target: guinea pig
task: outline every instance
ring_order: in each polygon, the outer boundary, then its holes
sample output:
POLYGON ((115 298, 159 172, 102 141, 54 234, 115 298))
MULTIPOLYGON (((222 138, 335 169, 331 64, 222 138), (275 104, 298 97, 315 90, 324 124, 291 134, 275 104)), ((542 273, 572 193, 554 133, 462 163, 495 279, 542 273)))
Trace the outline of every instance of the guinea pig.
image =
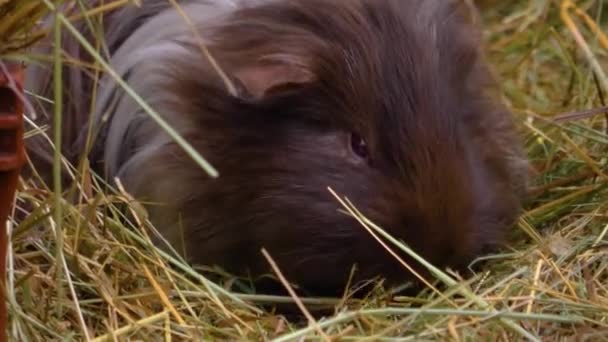
MULTIPOLYGON (((110 182, 117 177, 129 193, 146 205, 150 220, 168 242, 192 263, 219 266, 234 274, 260 275, 273 272, 260 250, 265 248, 288 280, 314 294, 341 294, 355 264, 354 282, 379 277, 391 285, 415 279, 357 220, 341 211, 342 207, 327 187, 350 200, 364 215, 437 267, 465 268, 474 258, 495 248, 518 217, 527 184, 527 163, 512 114, 498 100, 495 82, 484 59, 479 31, 458 1, 436 0, 192 0, 179 2, 177 7, 165 0, 147 0, 140 7, 126 6, 104 14, 101 47, 113 70, 220 173, 218 178, 210 177, 107 72, 96 82, 93 70, 66 64, 64 71, 63 153, 72 161, 85 152, 94 170, 110 182), (90 124, 96 132, 92 150, 83 151, 90 124), (99 89, 93 104, 91 90, 95 85, 99 89)), ((32 93, 52 98, 51 68, 41 63, 28 67, 27 84, 32 93)), ((66 60, 95 61, 68 31, 63 38, 66 60)), ((49 148, 38 139, 29 140, 29 152, 40 166, 49 160, 49 148)), ((98 43, 89 22, 74 24, 93 46, 98 43)), ((50 120, 51 103, 32 101, 42 120, 50 120)), ((40 43, 36 51, 50 52, 49 41, 40 43)), ((422 267, 403 256, 418 271, 422 267)))

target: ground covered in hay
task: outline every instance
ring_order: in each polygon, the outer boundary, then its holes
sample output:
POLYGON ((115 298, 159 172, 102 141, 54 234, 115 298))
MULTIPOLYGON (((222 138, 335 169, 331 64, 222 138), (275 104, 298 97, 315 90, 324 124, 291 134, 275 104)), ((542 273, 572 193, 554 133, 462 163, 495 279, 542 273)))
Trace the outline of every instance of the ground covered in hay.
MULTIPOLYGON (((16 213, 28 215, 25 221, 10 226, 11 240, 8 271, 9 334, 14 341, 87 340, 101 341, 124 340, 266 340, 281 341, 314 340, 491 340, 608 341, 608 158, 608 112, 599 110, 608 100, 608 0, 538 0, 480 1, 489 58, 503 84, 504 100, 516 114, 536 173, 533 191, 525 212, 512 235, 510 249, 487 258, 483 273, 465 280, 447 272, 437 272, 436 285, 415 297, 389 297, 381 289, 367 299, 274 297, 236 291, 238 282, 222 273, 198 272, 179 259, 151 246, 143 214, 137 205, 131 205, 134 220, 128 225, 117 208, 132 201, 125 193, 96 193, 97 182, 87 173, 78 176, 84 180, 75 191, 81 196, 78 206, 58 201, 51 190, 32 188, 30 183, 22 182, 16 203, 16 213), (315 311, 326 308, 325 316, 298 320, 274 313, 272 306, 278 304, 315 311), (61 221, 55 220, 57 207, 61 209, 61 221)), ((0 20, 0 29, 9 24, 0 20)))

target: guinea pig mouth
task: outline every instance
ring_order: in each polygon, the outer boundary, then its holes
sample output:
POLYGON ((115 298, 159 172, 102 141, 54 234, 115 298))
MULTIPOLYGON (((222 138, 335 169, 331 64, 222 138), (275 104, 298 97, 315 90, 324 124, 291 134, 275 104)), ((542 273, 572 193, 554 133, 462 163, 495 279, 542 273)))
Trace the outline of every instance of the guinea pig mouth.
POLYGON ((476 257, 484 255, 491 254, 495 252, 500 248, 500 244, 496 241, 485 241, 481 243, 480 244, 476 252, 474 257, 476 257))

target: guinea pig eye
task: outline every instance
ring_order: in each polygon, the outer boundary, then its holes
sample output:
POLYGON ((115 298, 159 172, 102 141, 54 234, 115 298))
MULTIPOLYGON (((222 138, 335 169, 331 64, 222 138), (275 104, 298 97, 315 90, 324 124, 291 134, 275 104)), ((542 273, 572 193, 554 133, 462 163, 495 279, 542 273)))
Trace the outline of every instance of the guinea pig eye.
POLYGON ((351 148, 354 154, 363 159, 367 159, 369 157, 369 153, 367 144, 363 138, 357 134, 351 132, 350 141, 351 148))

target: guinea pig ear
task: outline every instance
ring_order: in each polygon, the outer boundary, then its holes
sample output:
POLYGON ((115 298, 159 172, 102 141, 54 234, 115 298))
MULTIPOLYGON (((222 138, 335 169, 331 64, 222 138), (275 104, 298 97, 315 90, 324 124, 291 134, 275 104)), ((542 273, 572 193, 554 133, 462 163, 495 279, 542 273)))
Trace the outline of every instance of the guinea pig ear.
POLYGON ((291 85, 298 85, 313 82, 315 78, 312 72, 303 67, 282 63, 273 63, 271 64, 262 64, 244 67, 233 72, 234 77, 238 79, 249 95, 257 99, 261 98, 265 96, 274 89, 284 86, 291 85))

